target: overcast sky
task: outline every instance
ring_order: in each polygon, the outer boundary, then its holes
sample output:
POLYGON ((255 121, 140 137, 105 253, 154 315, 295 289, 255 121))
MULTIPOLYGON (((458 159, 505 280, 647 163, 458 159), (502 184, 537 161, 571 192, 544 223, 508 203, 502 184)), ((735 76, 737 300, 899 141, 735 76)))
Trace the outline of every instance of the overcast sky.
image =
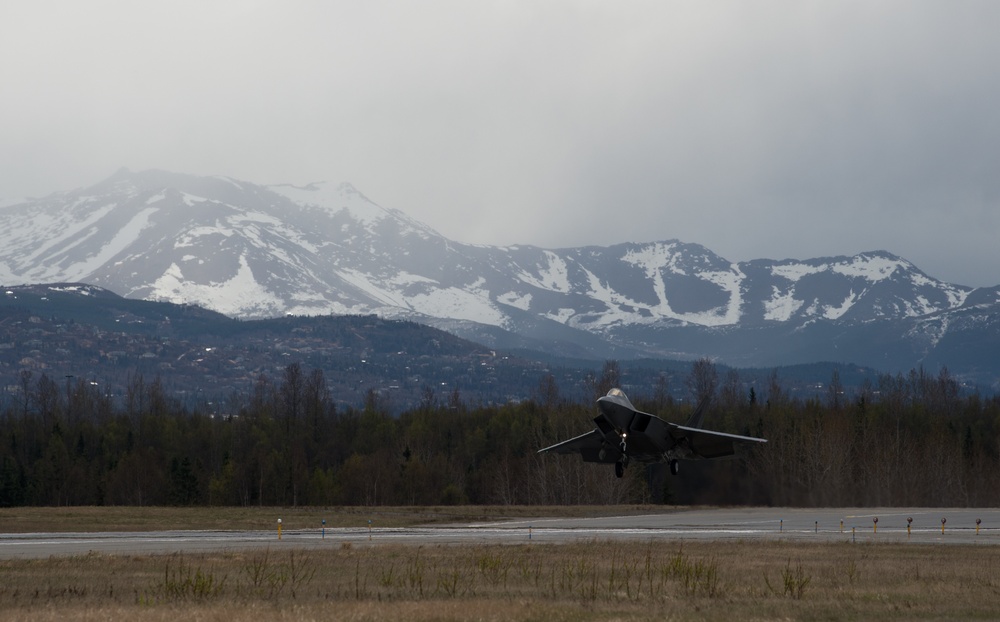
POLYGON ((97 183, 121 167, 223 175, 258 183, 348 181, 380 205, 397 208, 457 241, 499 245, 532 244, 549 248, 673 239, 702 244, 729 260, 809 258, 879 249, 902 255, 932 277, 974 287, 1000 283, 1000 2, 951 0, 600 2, 583 0, 282 2, 3 0, 0 4, 0 198, 38 196, 97 183))

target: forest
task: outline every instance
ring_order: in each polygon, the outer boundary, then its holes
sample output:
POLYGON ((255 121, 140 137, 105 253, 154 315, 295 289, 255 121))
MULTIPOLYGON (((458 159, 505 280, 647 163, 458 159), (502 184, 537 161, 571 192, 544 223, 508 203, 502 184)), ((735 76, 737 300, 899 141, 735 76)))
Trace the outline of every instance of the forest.
POLYGON ((965 392, 947 370, 886 374, 856 390, 845 391, 835 370, 822 396, 799 400, 784 390, 776 371, 760 386, 742 381, 736 369, 720 376, 710 360, 694 361, 685 382, 691 400, 677 401, 665 375, 652 387, 628 387, 629 397, 639 409, 682 424, 699 398, 714 397, 706 428, 769 439, 745 460, 684 462, 679 476, 666 475, 662 466, 631 465, 621 480, 608 465, 587 464, 575 456, 538 454, 538 449, 591 430, 596 398, 620 383, 623 368, 613 360, 585 379, 587 402, 565 400, 553 375, 541 374, 531 400, 499 406, 467 404, 456 390, 442 396, 426 386, 419 406, 393 416, 376 389, 368 390, 362 406, 335 405, 323 371, 292 362, 275 377, 262 375, 244 392, 234 392, 223 405, 188 406, 167 397, 161 378, 132 374, 123 396, 108 397, 87 382, 67 377, 64 382, 25 370, 0 413, 0 506, 133 505, 262 505, 271 506, 507 504, 529 505, 650 503, 802 506, 1000 506, 1000 398, 965 392))

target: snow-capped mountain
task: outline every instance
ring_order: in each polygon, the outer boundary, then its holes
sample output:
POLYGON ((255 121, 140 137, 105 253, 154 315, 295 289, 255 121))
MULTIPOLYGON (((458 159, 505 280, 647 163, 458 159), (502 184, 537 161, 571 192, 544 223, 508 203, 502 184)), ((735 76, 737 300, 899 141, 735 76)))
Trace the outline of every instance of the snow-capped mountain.
POLYGON ((935 354, 959 335, 977 334, 974 343, 995 342, 1000 288, 971 289, 936 281, 905 260, 885 252, 803 260, 730 262, 701 246, 674 241, 560 249, 468 245, 447 239, 397 210, 378 206, 347 183, 263 186, 223 177, 199 177, 156 171, 122 171, 94 186, 0 208, 0 281, 8 285, 49 282, 82 282, 101 286, 127 297, 196 304, 236 317, 369 313, 417 319, 493 345, 536 347, 596 356, 713 356, 741 365, 769 365, 822 360, 842 360, 894 369, 938 361, 935 354))

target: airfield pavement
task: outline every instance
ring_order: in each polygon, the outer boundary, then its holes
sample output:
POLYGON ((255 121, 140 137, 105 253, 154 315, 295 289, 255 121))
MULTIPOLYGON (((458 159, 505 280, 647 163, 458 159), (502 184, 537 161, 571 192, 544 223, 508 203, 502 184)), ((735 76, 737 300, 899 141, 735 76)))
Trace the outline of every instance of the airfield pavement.
POLYGON ((291 547, 321 550, 325 547, 368 546, 391 543, 412 545, 463 544, 565 543, 570 541, 627 539, 644 541, 797 539, 830 542, 836 541, 1000 545, 1000 509, 909 508, 819 509, 783 508, 728 508, 684 510, 670 513, 591 518, 545 518, 398 528, 366 527, 283 530, 279 540, 277 528, 266 531, 182 531, 0 534, 0 559, 22 559, 91 554, 164 554, 291 547), (908 532, 907 518, 913 519, 908 532), (946 519, 943 532, 941 520, 946 519))

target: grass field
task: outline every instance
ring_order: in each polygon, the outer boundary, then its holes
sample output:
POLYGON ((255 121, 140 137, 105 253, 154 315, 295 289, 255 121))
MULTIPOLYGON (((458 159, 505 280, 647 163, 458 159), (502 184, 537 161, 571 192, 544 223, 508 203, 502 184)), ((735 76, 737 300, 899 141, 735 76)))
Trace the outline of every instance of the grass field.
MULTIPOLYGON (((0 561, 0 619, 35 620, 327 620, 700 620, 841 619, 956 620, 1000 618, 1000 565, 997 547, 895 543, 813 543, 790 540, 745 541, 619 542, 597 541, 558 544, 403 546, 343 546, 322 552, 284 549, 189 555, 104 555, 0 561)), ((498 518, 484 507, 429 511, 454 521, 456 515, 498 518)), ((91 509, 96 523, 115 521, 91 509)), ((188 515, 183 524, 198 524, 206 518, 188 515)), ((142 520, 154 524, 156 510, 142 520)), ((154 528, 178 528, 172 521, 154 528)))

